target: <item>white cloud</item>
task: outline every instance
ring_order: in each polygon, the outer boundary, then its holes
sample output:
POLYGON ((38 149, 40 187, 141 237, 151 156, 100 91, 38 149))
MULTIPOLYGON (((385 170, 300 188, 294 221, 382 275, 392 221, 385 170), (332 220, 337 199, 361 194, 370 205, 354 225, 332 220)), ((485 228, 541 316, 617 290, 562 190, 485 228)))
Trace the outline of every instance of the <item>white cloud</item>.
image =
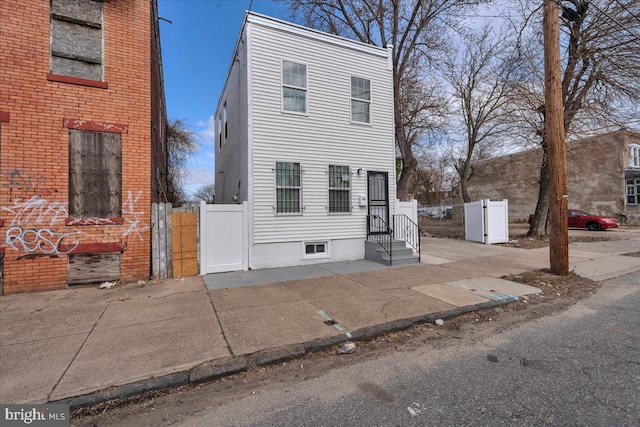
POLYGON ((193 192, 203 185, 213 183, 215 179, 215 120, 212 114, 207 121, 199 120, 193 128, 200 142, 200 148, 188 161, 184 172, 181 177, 182 185, 187 193, 193 194, 193 192))
POLYGON ((216 133, 215 128, 215 118, 212 114, 207 121, 199 120, 196 126, 201 129, 196 131, 204 146, 215 146, 216 133))

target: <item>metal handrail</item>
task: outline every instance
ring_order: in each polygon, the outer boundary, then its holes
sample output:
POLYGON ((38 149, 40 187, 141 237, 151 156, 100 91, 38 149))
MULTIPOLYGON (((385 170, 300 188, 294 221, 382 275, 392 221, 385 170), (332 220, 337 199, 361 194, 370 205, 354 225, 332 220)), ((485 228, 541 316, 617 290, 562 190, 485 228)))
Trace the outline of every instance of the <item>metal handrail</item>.
POLYGON ((393 234, 394 238, 406 241, 418 254, 419 261, 421 261, 421 238, 420 240, 421 232, 420 227, 410 218, 403 214, 393 214, 393 228, 394 232, 393 234))
POLYGON ((393 231, 379 215, 367 215, 367 240, 375 240, 378 244, 390 257, 390 265, 392 262, 393 231), (384 230, 372 232, 372 221, 377 221, 378 225, 374 228, 377 230, 384 230))

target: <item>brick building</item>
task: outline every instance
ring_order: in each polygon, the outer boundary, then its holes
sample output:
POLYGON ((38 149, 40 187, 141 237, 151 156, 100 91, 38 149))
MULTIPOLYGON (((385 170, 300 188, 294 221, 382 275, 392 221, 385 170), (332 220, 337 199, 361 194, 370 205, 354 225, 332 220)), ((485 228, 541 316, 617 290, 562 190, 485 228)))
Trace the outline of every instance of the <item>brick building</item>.
MULTIPOLYGON (((582 210, 594 214, 611 216, 620 220, 624 219, 629 224, 640 224, 640 134, 623 130, 567 143, 567 156, 569 208, 582 210)), ((535 149, 474 163, 473 176, 469 182, 469 192, 472 200, 489 198, 495 200, 509 199, 509 219, 526 220, 535 210, 539 185, 539 172, 542 156, 541 149, 535 149)))
POLYGON ((1 0, 0 5, 0 234, 0 291, 7 293, 57 289, 70 285, 119 279, 124 281, 149 278, 151 253, 151 202, 163 201, 166 188, 166 116, 161 65, 156 0, 1 0))

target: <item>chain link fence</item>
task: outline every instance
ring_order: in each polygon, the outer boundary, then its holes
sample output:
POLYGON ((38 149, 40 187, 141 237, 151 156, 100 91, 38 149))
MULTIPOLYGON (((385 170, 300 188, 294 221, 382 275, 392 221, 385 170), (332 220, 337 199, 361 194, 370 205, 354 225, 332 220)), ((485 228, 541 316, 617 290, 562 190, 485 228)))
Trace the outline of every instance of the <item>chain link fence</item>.
POLYGON ((465 239, 464 214, 464 204, 440 204, 438 205, 420 205, 418 208, 418 221, 421 231, 426 235, 443 238, 465 239))

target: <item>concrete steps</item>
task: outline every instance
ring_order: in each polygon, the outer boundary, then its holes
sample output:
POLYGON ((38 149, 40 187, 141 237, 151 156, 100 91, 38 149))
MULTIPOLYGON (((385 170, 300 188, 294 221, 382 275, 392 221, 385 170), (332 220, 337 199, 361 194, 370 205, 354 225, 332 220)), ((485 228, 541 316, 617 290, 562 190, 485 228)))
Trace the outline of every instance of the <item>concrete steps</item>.
POLYGON ((394 239, 392 245, 391 256, 384 250, 376 240, 365 240, 365 259, 387 265, 398 265, 415 264, 420 262, 418 256, 414 254, 412 249, 406 247, 406 243, 402 240, 394 239))

